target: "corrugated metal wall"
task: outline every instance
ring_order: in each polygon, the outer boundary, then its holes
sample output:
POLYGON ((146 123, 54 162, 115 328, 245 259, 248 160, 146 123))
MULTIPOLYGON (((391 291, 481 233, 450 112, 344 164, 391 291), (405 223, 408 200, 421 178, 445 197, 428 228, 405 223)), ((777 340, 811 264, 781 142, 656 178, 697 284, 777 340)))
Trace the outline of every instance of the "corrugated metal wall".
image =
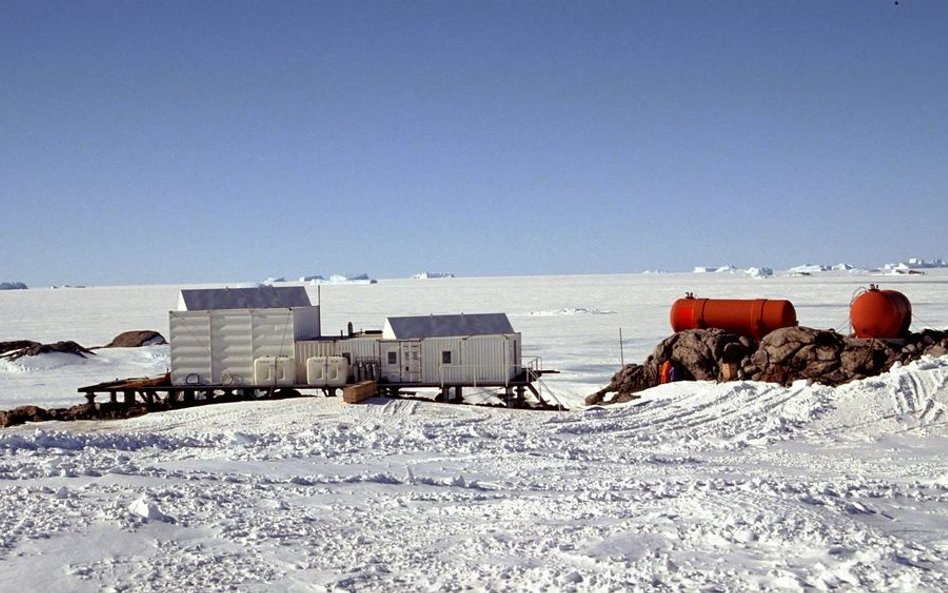
POLYGON ((382 336, 365 336, 347 337, 339 340, 337 347, 338 355, 345 357, 349 362, 349 376, 352 381, 358 381, 366 379, 377 379, 380 373, 379 362, 379 343, 382 336))
POLYGON ((178 312, 172 311, 169 315, 170 350, 172 383, 177 384, 210 382, 211 373, 211 339, 210 318, 206 311, 190 312, 178 312))
POLYGON ((210 311, 212 373, 210 383, 221 384, 252 384, 254 375, 252 348, 253 340, 251 316, 239 310, 210 311))
POLYGON ((381 337, 372 337, 356 336, 358 337, 344 338, 338 341, 337 350, 339 354, 347 353, 351 354, 351 362, 354 363, 360 360, 379 358, 379 350, 378 345, 381 337))
POLYGON ((422 343, 422 382, 433 384, 467 382, 466 375, 461 359, 461 338, 425 338, 422 343), (442 361, 445 353, 450 353, 450 363, 445 365, 442 361))
POLYGON ((320 324, 319 309, 317 305, 312 307, 298 308, 293 308, 294 322, 294 339, 299 340, 313 340, 320 337, 320 324))
POLYGON ((290 309, 256 309, 250 310, 174 311, 169 313, 172 377, 173 384, 197 383, 204 384, 253 384, 253 360, 265 356, 281 356, 294 357, 294 315, 290 309))
POLYGON ((504 382, 514 377, 513 366, 513 353, 514 347, 511 336, 505 335, 498 335, 494 336, 472 336, 462 342, 462 362, 469 382, 504 382))

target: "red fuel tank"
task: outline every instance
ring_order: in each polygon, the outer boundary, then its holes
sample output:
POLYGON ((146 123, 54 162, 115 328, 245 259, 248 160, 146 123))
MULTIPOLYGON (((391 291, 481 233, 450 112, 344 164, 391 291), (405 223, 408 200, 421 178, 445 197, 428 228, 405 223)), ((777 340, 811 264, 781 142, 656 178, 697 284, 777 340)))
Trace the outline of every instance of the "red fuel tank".
POLYGON ((911 303, 905 295, 897 291, 891 290, 881 290, 875 285, 870 285, 869 289, 854 299, 851 305, 850 316, 852 327, 857 338, 866 339, 879 338, 883 339, 904 337, 908 332, 911 321, 911 303))
POLYGON ((670 319, 673 330, 677 332, 689 329, 712 328, 720 328, 738 335, 751 337, 758 341, 764 336, 777 329, 797 325, 796 313, 792 303, 786 300, 754 299, 717 299, 695 298, 689 293, 687 297, 676 301, 672 306, 670 319))

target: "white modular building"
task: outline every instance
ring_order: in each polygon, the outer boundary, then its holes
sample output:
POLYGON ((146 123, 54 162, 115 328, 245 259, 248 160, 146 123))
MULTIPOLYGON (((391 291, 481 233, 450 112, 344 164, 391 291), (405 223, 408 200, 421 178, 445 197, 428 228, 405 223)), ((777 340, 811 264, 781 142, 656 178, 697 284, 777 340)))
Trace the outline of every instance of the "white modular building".
POLYGON ((178 311, 169 312, 172 384, 177 385, 335 387, 371 378, 390 385, 445 386, 507 385, 522 375, 521 335, 514 331, 505 313, 387 317, 383 331, 326 337, 320 335, 319 307, 311 305, 304 287, 262 287, 182 290, 178 311))
POLYGON ((433 315, 409 317, 389 317, 386 321, 379 347, 380 379, 393 383, 416 383, 428 385, 460 385, 505 384, 521 374, 521 335, 514 331, 506 315, 501 313, 482 314, 433 315))
POLYGON ((299 382, 295 351, 296 341, 319 338, 319 306, 312 306, 303 287, 263 287, 182 290, 178 310, 169 312, 169 328, 171 356, 171 380, 174 385, 291 385, 299 382))

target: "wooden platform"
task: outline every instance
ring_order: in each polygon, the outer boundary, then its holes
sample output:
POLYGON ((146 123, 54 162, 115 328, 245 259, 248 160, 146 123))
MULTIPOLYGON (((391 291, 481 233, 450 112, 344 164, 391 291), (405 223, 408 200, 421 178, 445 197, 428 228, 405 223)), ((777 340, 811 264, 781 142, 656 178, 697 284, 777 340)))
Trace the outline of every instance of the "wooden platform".
POLYGON ((507 407, 538 409, 564 409, 559 403, 544 398, 535 383, 542 385, 541 375, 558 371, 528 371, 507 382, 463 384, 390 383, 371 381, 365 381, 341 387, 318 387, 310 385, 200 385, 196 384, 172 385, 169 373, 159 377, 123 379, 77 388, 90 405, 129 406, 145 406, 150 410, 162 410, 214 403, 267 399, 278 399, 303 396, 302 391, 320 391, 327 396, 348 395, 348 400, 361 401, 376 394, 391 397, 412 397, 412 389, 441 389, 436 401, 463 403, 462 390, 469 387, 503 389, 502 399, 507 407), (533 396, 534 402, 527 402, 527 393, 533 396))

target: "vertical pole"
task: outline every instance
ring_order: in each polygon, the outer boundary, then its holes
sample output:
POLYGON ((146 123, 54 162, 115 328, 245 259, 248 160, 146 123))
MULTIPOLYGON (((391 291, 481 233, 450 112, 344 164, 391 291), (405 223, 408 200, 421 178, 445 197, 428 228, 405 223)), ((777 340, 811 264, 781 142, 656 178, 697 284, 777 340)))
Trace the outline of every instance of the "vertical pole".
POLYGON ((619 327, 619 334, 620 356, 620 362, 622 367, 624 367, 624 349, 623 342, 622 329, 623 328, 619 327))

